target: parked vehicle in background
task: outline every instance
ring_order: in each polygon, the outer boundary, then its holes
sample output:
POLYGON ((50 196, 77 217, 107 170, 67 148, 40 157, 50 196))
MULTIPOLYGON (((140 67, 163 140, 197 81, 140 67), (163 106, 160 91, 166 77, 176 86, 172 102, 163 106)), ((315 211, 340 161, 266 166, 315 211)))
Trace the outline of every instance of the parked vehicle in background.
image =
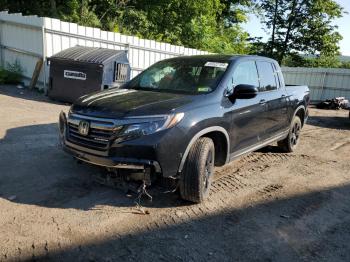
POLYGON ((62 111, 59 122, 60 134, 64 150, 80 160, 105 167, 119 174, 124 173, 119 170, 130 169, 130 176, 137 177, 148 185, 160 177, 175 180, 178 184, 181 197, 192 202, 201 202, 207 198, 214 172, 214 166, 221 166, 236 158, 275 142, 286 152, 293 152, 298 145, 301 130, 308 116, 309 90, 307 86, 285 86, 283 76, 277 62, 268 58, 256 56, 239 56, 207 55, 199 56, 179 57, 161 61, 151 66, 119 89, 103 91, 81 97, 72 106, 67 117, 62 111), (131 175, 137 171, 141 171, 139 176, 131 175))

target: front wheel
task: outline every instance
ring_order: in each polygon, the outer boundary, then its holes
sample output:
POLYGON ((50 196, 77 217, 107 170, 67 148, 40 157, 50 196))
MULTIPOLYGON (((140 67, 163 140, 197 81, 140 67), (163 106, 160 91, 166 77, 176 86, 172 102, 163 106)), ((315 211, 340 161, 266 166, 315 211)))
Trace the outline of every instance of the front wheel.
POLYGON ((193 202, 198 203, 202 202, 208 197, 212 179, 214 172, 214 168, 215 150, 213 141, 209 138, 205 137, 201 137, 195 142, 191 148, 187 158, 185 164, 179 183, 180 194, 183 199, 193 202))
POLYGON ((292 121, 292 123, 287 137, 283 140, 278 142, 278 146, 284 151, 288 153, 291 152, 295 151, 296 148, 299 142, 301 130, 302 126, 300 118, 297 116, 295 116, 292 121))

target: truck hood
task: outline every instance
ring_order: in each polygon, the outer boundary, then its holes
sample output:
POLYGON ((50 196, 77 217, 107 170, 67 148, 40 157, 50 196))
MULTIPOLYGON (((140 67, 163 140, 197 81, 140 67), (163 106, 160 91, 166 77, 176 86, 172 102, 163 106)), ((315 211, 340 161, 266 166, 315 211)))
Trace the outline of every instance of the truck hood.
POLYGON ((72 112, 93 117, 110 118, 121 118, 131 116, 155 115, 162 114, 168 114, 180 107, 192 102, 195 96, 180 94, 158 92, 127 89, 112 89, 105 91, 86 95, 78 99, 72 106, 72 112))

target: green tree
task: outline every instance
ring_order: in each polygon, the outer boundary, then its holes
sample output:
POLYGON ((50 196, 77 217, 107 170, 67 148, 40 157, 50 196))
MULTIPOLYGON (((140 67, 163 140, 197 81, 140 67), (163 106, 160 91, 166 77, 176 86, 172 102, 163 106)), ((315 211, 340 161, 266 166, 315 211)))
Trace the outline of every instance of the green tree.
POLYGON ((26 15, 35 15, 53 17, 87 26, 99 27, 99 28, 138 36, 144 38, 156 40, 219 53, 247 53, 250 45, 246 40, 248 36, 238 24, 246 20, 246 12, 252 5, 252 0, 133 0, 0 0, 0 8, 9 10, 11 12, 21 12, 26 15))
POLYGON ((10 12, 20 12, 25 15, 33 15, 44 16, 61 19, 65 21, 78 23, 82 25, 100 27, 102 26, 95 12, 95 6, 92 0, 0 0, 0 10, 7 10, 10 12))
POLYGON ((281 63, 286 56, 293 54, 295 55, 302 54, 318 55, 322 58, 336 56, 339 52, 339 48, 338 44, 342 37, 336 30, 338 28, 331 22, 336 18, 341 17, 343 13, 343 8, 333 0, 262 0, 257 4, 261 11, 262 21, 266 28, 271 33, 270 38, 266 45, 265 53, 272 57, 276 58, 281 63))
POLYGON ((242 8, 235 5, 235 1, 205 0, 200 1, 194 0, 171 0, 167 1, 149 0, 135 0, 128 2, 123 11, 115 22, 115 30, 124 33, 136 35, 150 39, 153 39, 179 45, 184 45, 189 47, 203 49, 214 52, 223 53, 242 53, 247 52, 249 46, 246 41, 247 35, 241 28, 238 23, 246 18, 242 8), (227 12, 228 5, 232 11, 227 12), (232 12, 237 11, 233 14, 232 12))
POLYGON ((59 18, 65 21, 77 23, 81 25, 93 27, 101 27, 102 25, 99 18, 96 14, 95 9, 96 7, 91 0, 69 0, 64 2, 64 4, 60 4, 58 10, 59 14, 59 18))

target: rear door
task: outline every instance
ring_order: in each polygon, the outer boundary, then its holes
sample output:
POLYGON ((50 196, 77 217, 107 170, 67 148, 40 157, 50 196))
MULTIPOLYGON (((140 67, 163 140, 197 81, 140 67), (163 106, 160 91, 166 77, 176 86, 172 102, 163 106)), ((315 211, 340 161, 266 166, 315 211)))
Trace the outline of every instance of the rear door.
MULTIPOLYGON (((261 102, 260 93, 255 98, 247 99, 236 99, 232 104, 231 109, 232 117, 230 133, 231 145, 231 152, 238 153, 242 150, 254 145, 259 142, 261 134, 264 134, 264 115, 266 108, 266 104, 261 102)), ((249 60, 247 61, 243 61, 238 64, 234 70, 232 77, 233 88, 240 84, 247 84, 259 87, 259 81, 256 64, 254 60, 249 60)))
POLYGON ((286 93, 278 76, 278 73, 275 66, 272 62, 266 61, 257 61, 257 65, 259 76, 260 82, 260 86, 261 98, 266 104, 266 111, 264 114, 264 132, 262 135, 262 140, 267 139, 284 131, 287 127, 288 120, 287 109, 287 100, 286 93))

